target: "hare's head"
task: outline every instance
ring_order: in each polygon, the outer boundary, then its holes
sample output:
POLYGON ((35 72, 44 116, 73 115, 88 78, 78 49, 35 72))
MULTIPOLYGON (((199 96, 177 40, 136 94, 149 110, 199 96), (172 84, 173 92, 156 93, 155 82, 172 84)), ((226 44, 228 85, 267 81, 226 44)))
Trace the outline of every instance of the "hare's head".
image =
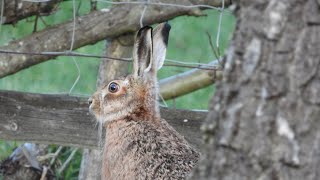
POLYGON ((157 96, 158 92, 157 85, 157 72, 162 66, 165 58, 166 50, 170 28, 170 25, 166 23, 161 23, 154 30, 150 27, 143 27, 138 31, 135 42, 133 52, 133 70, 132 74, 124 78, 119 78, 108 83, 101 87, 89 100, 90 106, 90 110, 96 117, 99 121, 106 122, 122 119, 132 119, 137 118, 143 120, 149 120, 160 117, 158 111, 157 96))

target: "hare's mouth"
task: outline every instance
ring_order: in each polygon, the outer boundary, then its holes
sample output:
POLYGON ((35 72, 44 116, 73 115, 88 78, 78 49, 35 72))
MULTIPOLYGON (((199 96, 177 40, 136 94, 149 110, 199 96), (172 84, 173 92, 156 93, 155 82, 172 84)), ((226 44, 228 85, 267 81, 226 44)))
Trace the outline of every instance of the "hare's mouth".
POLYGON ((94 114, 93 109, 93 103, 89 101, 91 100, 88 100, 89 106, 89 112, 92 114, 94 114))
POLYGON ((93 107, 92 103, 90 106, 89 104, 89 111, 91 114, 95 114, 94 113, 92 109, 92 105, 93 107))
POLYGON ((88 100, 89 110, 91 111, 93 105, 93 101, 94 101, 92 97, 91 96, 88 100))
POLYGON ((94 115, 97 116, 99 113, 99 106, 98 106, 96 101, 94 99, 90 98, 89 98, 88 102, 89 106, 89 112, 94 115))

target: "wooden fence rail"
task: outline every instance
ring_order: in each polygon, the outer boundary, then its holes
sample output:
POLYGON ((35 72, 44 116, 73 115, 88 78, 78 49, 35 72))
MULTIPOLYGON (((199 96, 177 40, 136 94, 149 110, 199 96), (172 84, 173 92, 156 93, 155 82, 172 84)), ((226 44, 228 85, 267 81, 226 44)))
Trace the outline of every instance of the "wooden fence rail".
MULTIPOLYGON (((0 139, 9 140, 25 141, 48 144, 56 144, 70 146, 75 146, 85 148, 98 148, 98 133, 95 119, 88 111, 87 98, 77 97, 65 95, 57 95, 37 94, 7 91, 0 91, 0 139)), ((177 110, 165 108, 161 108, 162 117, 166 119, 178 132, 185 136, 188 141, 197 147, 202 143, 200 130, 200 126, 206 117, 207 112, 201 111, 177 110)))

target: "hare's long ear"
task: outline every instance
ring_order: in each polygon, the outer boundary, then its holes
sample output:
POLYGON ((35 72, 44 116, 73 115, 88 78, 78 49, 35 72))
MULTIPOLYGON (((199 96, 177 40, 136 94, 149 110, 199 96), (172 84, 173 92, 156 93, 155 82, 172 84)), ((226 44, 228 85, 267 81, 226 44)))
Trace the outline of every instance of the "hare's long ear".
POLYGON ((152 61, 149 68, 148 69, 150 68, 150 72, 152 72, 155 74, 163 65, 166 55, 166 51, 168 43, 169 33, 171 26, 167 23, 160 23, 153 31, 153 38, 152 36, 153 44, 153 56, 152 61))
POLYGON ((133 50, 133 73, 134 77, 141 76, 142 76, 146 68, 149 67, 152 57, 152 28, 148 26, 147 26, 140 29, 137 34, 133 50))

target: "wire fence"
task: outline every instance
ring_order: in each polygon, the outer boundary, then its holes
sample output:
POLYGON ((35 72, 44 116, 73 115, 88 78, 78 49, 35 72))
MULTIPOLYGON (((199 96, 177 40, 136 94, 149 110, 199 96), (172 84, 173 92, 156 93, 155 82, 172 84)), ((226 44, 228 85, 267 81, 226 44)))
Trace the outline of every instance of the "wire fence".
MULTIPOLYGON (((124 5, 129 4, 142 6, 141 15, 139 21, 141 27, 145 26, 144 25, 144 19, 146 15, 146 11, 149 6, 154 6, 175 7, 192 9, 193 8, 204 8, 217 10, 219 11, 217 32, 216 37, 215 47, 212 47, 216 60, 220 62, 222 58, 220 51, 220 44, 221 24, 222 20, 223 12, 225 8, 225 4, 224 0, 222 0, 222 4, 221 7, 216 7, 208 5, 191 5, 175 4, 158 2, 151 0, 132 1, 124 2, 116 2, 108 0, 96 0, 96 2, 106 3, 114 5, 124 5)), ((77 69, 78 75, 70 89, 69 94, 71 94, 73 90, 80 78, 81 71, 75 57, 89 57, 107 60, 123 61, 130 62, 132 61, 131 58, 118 58, 107 56, 98 55, 81 53, 73 52, 75 38, 76 34, 75 35, 76 23, 76 10, 77 12, 76 4, 76 0, 72 0, 73 10, 73 27, 72 31, 71 42, 69 50, 62 52, 19 52, 12 50, 6 50, 0 49, 0 54, 40 55, 45 56, 50 56, 54 57, 59 56, 70 56, 72 59, 77 69)), ((194 68, 206 70, 211 70, 218 71, 223 69, 218 65, 210 65, 202 63, 198 63, 201 61, 197 61, 190 63, 184 62, 180 60, 174 60, 166 59, 164 66, 170 66, 186 68, 194 68)), ((0 0, 1 4, 0 21, 0 34, 1 32, 1 26, 3 23, 3 17, 5 2, 4 0, 0 0)), ((21 0, 26 2, 41 3, 51 1, 49 0, 21 0)), ((212 41, 209 45, 213 46, 212 41)))
MULTIPOLYGON (((119 58, 107 56, 74 52, 73 52, 76 33, 75 29, 77 25, 76 17, 77 13, 76 0, 72 0, 73 12, 73 24, 70 47, 69 49, 63 52, 20 52, 12 50, 8 50, 0 49, 0 54, 24 55, 37 56, 50 56, 53 58, 57 56, 67 56, 71 57, 77 70, 77 76, 69 91, 65 94, 71 94, 76 86, 80 79, 81 71, 78 63, 75 57, 87 57, 100 59, 117 61, 132 62, 131 58, 119 58)), ((190 5, 174 4, 158 2, 154 2, 153 0, 131 1, 127 2, 116 2, 105 0, 96 0, 96 2, 100 2, 105 3, 116 5, 126 5, 124 4, 140 5, 142 9, 140 19, 139 18, 140 27, 144 27, 144 20, 148 7, 153 6, 175 7, 192 9, 190 8, 206 8, 218 10, 220 14, 217 19, 218 23, 216 38, 215 47, 211 41, 211 36, 210 39, 210 45, 214 53, 216 60, 220 62, 222 58, 220 51, 220 43, 221 25, 223 13, 225 6, 224 0, 222 0, 222 7, 215 7, 207 5, 190 5)), ((200 61, 189 62, 185 62, 178 60, 166 59, 164 66, 170 66, 186 68, 194 68, 206 70, 210 70, 217 71, 222 69, 219 65, 211 65, 203 63, 200 63, 200 61)), ((67 159, 59 169, 58 172, 60 173, 65 170, 66 166, 68 165, 75 154, 78 150, 77 148, 73 148, 72 152, 67 159)), ((0 0, 1 4, 0 9, 0 34, 1 32, 1 28, 4 21, 3 17, 5 5, 5 0, 0 0)), ((21 0, 26 2, 37 3, 49 2, 51 0, 21 0)), ((51 160, 51 165, 62 149, 61 145, 55 153, 55 157, 51 160)), ((80 96, 88 96, 90 95, 77 94, 73 94, 80 96)), ((100 129, 98 132, 102 132, 100 129)), ((164 104, 166 102, 163 100, 164 104)))

